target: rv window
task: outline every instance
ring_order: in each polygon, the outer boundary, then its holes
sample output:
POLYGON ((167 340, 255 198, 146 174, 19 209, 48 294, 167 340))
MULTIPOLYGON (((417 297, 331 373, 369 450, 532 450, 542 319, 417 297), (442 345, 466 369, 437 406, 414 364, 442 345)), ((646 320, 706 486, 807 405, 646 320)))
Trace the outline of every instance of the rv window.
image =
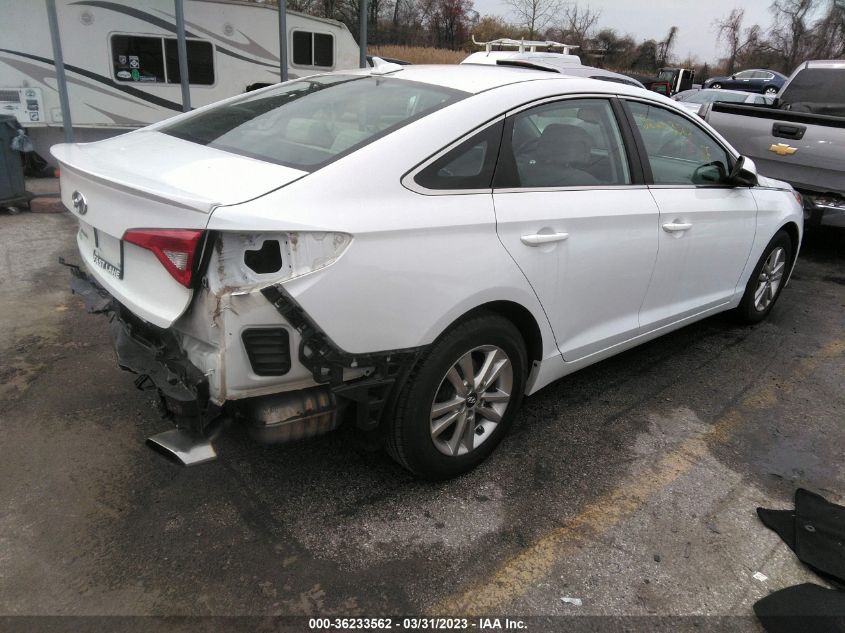
POLYGON ((113 35, 111 39, 114 77, 119 81, 136 82, 165 82, 164 65, 164 58, 161 38, 123 35, 113 35))
POLYGON ((304 31, 294 31, 292 40, 293 58, 293 64, 299 66, 309 66, 329 68, 334 67, 334 37, 329 34, 315 33, 304 31))
POLYGON ((333 67, 334 63, 333 56, 333 35, 316 33, 314 35, 314 65, 320 67, 333 67))
POLYGON ((313 65, 312 48, 312 33, 301 31, 293 31, 293 63, 297 65, 308 66, 313 65))
MULTIPOLYGON (((213 48, 210 42, 195 40, 186 40, 187 50, 189 84, 208 85, 214 84, 213 48)), ((165 54, 168 83, 180 83, 181 77, 179 68, 177 39, 173 38, 165 39, 165 54)))

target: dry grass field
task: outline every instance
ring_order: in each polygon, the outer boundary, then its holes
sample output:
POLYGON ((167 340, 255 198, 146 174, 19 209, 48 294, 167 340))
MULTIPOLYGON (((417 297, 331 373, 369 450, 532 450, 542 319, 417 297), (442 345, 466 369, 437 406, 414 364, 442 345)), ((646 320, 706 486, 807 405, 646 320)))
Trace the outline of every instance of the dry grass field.
POLYGON ((428 47, 414 47, 394 45, 384 45, 386 46, 369 47, 368 53, 375 56, 398 59, 410 62, 414 64, 457 64, 467 57, 468 52, 428 47))

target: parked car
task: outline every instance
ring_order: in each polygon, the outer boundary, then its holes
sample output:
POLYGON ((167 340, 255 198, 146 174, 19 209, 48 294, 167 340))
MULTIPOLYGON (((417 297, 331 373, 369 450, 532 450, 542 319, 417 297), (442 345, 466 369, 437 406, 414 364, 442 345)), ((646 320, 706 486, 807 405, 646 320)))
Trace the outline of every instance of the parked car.
POLYGON ((688 90, 674 95, 672 99, 678 101, 682 107, 695 114, 699 114, 703 105, 715 102, 740 103, 747 103, 761 105, 770 105, 774 102, 774 97, 756 94, 751 94, 747 92, 730 90, 703 89, 699 90, 688 90))
POLYGON ((819 60, 803 62, 791 76, 771 106, 720 103, 704 106, 700 114, 743 153, 753 159, 762 173, 790 182, 803 196, 806 221, 812 224, 845 227, 845 60, 819 60))
POLYGON ((245 424, 262 441, 294 439, 333 429, 344 412, 358 427, 382 439, 396 461, 424 478, 445 478, 469 471, 491 453, 512 425, 522 399, 562 376, 707 316, 732 309, 746 322, 758 322, 771 312, 793 268, 801 240, 801 207, 790 185, 763 177, 710 127, 668 99, 632 86, 525 68, 457 65, 361 70, 313 76, 242 95, 96 144, 61 144, 51 149, 61 164, 62 200, 80 224, 77 238, 82 267, 74 269, 73 286, 94 312, 106 312, 120 367, 141 375, 135 384, 154 389, 178 429, 152 439, 187 462, 214 456, 209 440, 222 419, 245 424))
MULTIPOLYGON (((559 73, 575 77, 583 77, 622 84, 645 89, 644 85, 637 80, 625 75, 603 69, 581 65, 573 65, 561 55, 552 54, 545 57, 540 57, 534 53, 509 53, 509 56, 497 59, 494 65, 515 67, 559 73)), ((477 64, 471 56, 464 60, 460 64, 477 64)), ((483 65, 489 65, 485 61, 483 65)))
POLYGON ((720 76, 709 78, 704 82, 703 87, 718 89, 722 88, 773 95, 777 94, 786 81, 786 76, 775 71, 763 69, 748 69, 729 76, 720 76))

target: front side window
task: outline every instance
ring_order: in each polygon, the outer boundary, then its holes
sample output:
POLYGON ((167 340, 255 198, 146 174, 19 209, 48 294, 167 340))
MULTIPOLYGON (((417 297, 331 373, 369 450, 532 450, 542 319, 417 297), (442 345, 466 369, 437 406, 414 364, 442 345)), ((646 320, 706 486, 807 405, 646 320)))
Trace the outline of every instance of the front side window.
POLYGON ((644 143, 652 173, 654 184, 663 185, 716 185, 725 183, 731 167, 730 155, 709 135, 685 117, 655 106, 639 102, 628 102, 637 128, 644 143))
POLYGON ((292 60, 294 65, 327 68, 332 68, 334 64, 334 37, 330 34, 316 33, 296 30, 292 35, 292 60))
POLYGON ((754 77, 755 73, 754 71, 741 71, 743 72, 736 73, 735 76, 738 79, 750 79, 754 77))
POLYGON ((161 132, 186 140, 226 151, 308 171, 312 171, 342 155, 355 150, 415 120, 464 98, 468 93, 440 86, 386 77, 332 75, 314 77, 247 94, 235 100, 221 104, 160 128, 161 132))
MULTIPOLYGON (((180 83, 177 40, 172 38, 126 35, 113 35, 111 39, 114 78, 119 81, 132 82, 180 83)), ((213 47, 210 42, 190 39, 186 41, 189 83, 196 85, 214 85, 213 47)))
POLYGON ((573 99, 542 105, 519 113, 513 117, 508 128, 502 154, 501 178, 497 172, 496 186, 531 188, 618 185, 630 184, 631 180, 621 135, 609 102, 602 99, 573 99))

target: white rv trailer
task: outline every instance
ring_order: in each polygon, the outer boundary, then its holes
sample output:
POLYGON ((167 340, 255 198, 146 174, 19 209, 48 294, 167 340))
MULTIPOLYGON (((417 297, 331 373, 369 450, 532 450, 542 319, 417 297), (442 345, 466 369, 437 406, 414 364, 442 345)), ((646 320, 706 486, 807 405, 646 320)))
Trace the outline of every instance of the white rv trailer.
MULTIPOLYGON (((97 140, 165 119, 182 111, 174 2, 170 0, 56 0, 73 127, 77 142, 97 140)), ((191 105, 196 108, 258 87, 279 82, 279 39, 277 7, 234 0, 184 0, 191 105)), ((0 0, 0 113, 12 113, 28 131, 38 152, 47 158, 50 145, 63 140, 61 111, 45 0, 0 0)), ((289 79, 326 71, 359 67, 359 48, 344 23, 289 11, 286 15, 289 79)))

